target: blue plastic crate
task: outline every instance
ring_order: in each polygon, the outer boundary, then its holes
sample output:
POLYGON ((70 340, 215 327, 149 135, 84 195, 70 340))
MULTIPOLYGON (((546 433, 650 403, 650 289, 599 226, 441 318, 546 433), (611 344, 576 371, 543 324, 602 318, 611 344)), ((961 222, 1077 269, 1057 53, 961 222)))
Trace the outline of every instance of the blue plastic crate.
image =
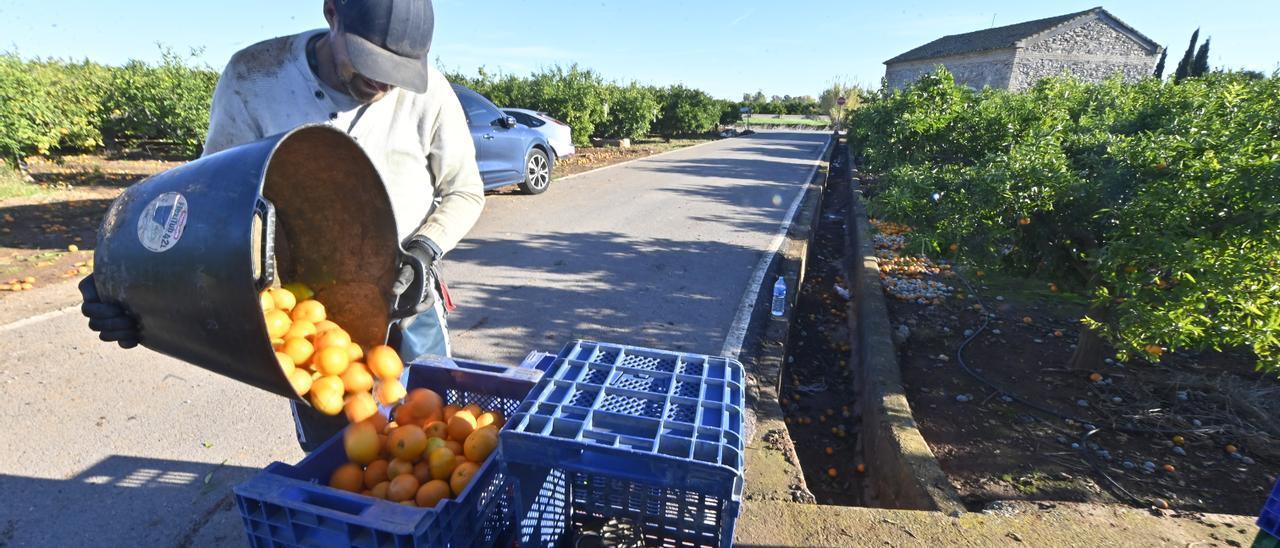
POLYGON ((525 543, 547 545, 565 541, 567 535, 601 534, 622 545, 641 538, 646 545, 699 546, 729 545, 740 506, 743 483, 743 368, 732 359, 577 340, 567 345, 500 434, 499 450, 504 466, 519 479, 522 502, 521 540, 525 543))
POLYGON ((1278 479, 1276 484, 1268 498, 1264 504, 1257 522, 1260 528, 1268 533, 1273 537, 1280 538, 1280 479, 1278 479))
MULTIPOLYGON (((510 532, 517 504, 515 480, 501 468, 495 455, 482 464, 468 488, 456 499, 443 500, 433 509, 417 508, 329 488, 325 484, 334 469, 346 461, 341 435, 330 439, 296 465, 275 462, 249 480, 235 487, 234 491, 250 544, 257 547, 304 546, 414 547, 439 546, 493 546, 510 532)), ((461 405, 476 403, 486 409, 499 409, 510 417, 535 384, 542 371, 442 358, 423 358, 409 365, 408 388, 425 387, 435 390, 450 404, 461 405)))

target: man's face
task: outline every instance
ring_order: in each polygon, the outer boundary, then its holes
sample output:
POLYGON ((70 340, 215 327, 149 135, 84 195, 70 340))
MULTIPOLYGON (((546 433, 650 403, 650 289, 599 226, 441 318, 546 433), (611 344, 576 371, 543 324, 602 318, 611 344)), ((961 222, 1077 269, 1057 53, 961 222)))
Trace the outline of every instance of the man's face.
POLYGON ((363 103, 372 103, 384 97, 395 87, 366 77, 356 71, 348 53, 346 35, 340 31, 340 22, 338 22, 330 4, 326 3, 325 15, 330 24, 329 40, 338 78, 343 84, 347 93, 357 100, 363 103))
POLYGON ((347 53, 347 34, 342 32, 329 32, 329 38, 333 55, 334 65, 338 70, 338 79, 347 87, 345 91, 359 102, 373 102, 387 96, 394 86, 368 78, 363 74, 356 72, 356 66, 351 64, 351 57, 347 53))

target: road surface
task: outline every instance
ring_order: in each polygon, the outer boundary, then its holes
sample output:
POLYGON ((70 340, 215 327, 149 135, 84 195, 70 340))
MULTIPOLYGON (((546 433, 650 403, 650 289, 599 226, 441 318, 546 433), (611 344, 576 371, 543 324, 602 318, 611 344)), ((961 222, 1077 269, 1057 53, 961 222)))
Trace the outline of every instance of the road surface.
MULTIPOLYGON (((709 143, 557 181, 542 196, 492 195, 479 224, 465 243, 449 256, 445 273, 460 308, 451 318, 455 356, 513 364, 532 349, 553 351, 576 337, 716 354, 732 344, 740 306, 761 261, 776 246, 778 232, 826 145, 826 133, 767 133, 709 143)), ((1 432, 0 468, 0 545, 44 546, 119 545, 175 546, 243 545, 246 540, 230 488, 273 460, 293 462, 301 458, 285 401, 147 350, 124 351, 98 342, 73 308, 29 313, 26 320, 0 327, 1 432)), ((49 291, 74 292, 73 283, 49 291)))

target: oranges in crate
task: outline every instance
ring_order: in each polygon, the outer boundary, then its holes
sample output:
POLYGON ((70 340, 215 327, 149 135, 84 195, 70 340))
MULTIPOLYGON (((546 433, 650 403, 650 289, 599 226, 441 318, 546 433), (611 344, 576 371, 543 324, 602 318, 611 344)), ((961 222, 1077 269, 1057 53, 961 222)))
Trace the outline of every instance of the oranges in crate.
POLYGON ((425 388, 416 388, 404 396, 403 403, 394 410, 395 422, 388 423, 380 413, 355 422, 342 432, 347 461, 341 474, 335 471, 333 487, 348 490, 356 484, 352 465, 361 471, 360 493, 400 503, 413 502, 415 506, 429 508, 446 499, 456 497, 472 482, 480 467, 497 448, 498 430, 506 421, 500 410, 485 410, 476 404, 446 406, 439 393, 425 388))

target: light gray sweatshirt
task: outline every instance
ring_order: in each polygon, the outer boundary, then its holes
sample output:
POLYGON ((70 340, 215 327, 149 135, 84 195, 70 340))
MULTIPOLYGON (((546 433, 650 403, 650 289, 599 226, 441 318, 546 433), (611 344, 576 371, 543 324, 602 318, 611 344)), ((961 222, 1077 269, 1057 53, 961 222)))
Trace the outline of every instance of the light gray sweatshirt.
POLYGON ((268 40, 245 48, 234 55, 225 68, 215 90, 204 155, 313 123, 326 123, 347 132, 361 145, 381 174, 393 207, 398 232, 402 242, 417 233, 426 236, 445 252, 453 249, 477 221, 484 205, 483 184, 477 168, 474 145, 463 110, 447 79, 432 66, 427 91, 420 95, 397 87, 363 110, 355 99, 326 87, 311 71, 306 58, 306 42, 324 29, 268 40))

